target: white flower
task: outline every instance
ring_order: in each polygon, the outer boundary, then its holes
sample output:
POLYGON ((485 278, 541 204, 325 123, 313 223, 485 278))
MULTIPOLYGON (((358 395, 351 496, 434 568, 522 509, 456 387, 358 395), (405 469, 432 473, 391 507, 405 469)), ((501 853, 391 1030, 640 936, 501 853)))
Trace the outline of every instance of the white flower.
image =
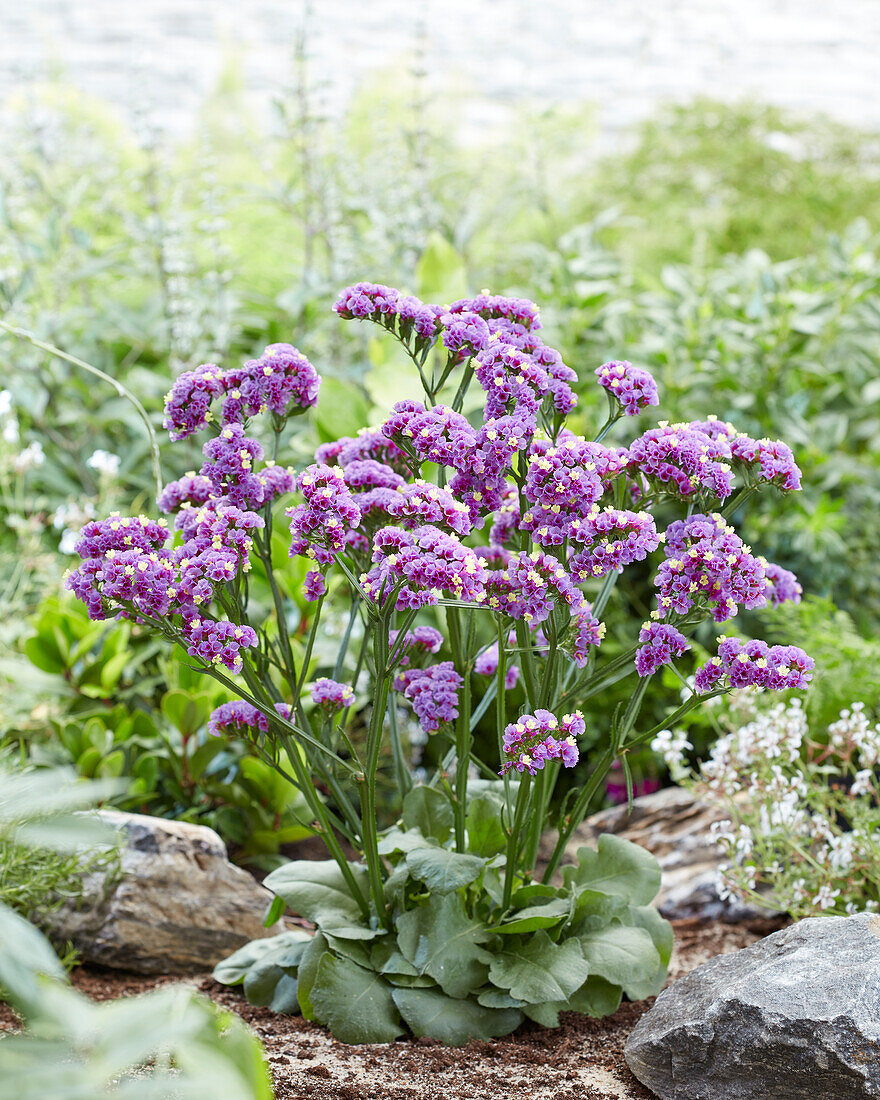
POLYGON ((0 416, 6 416, 12 411, 12 396, 9 390, 2 390, 0 393, 0 416))
POLYGON ((812 900, 812 904, 822 910, 834 907, 836 900, 840 895, 840 890, 832 890, 829 884, 823 884, 820 888, 818 893, 812 900))
POLYGON ((850 789, 851 795, 855 797, 862 796, 866 796, 872 793, 874 780, 874 774, 872 769, 868 768, 857 772, 854 780, 850 789))
POLYGON ((23 473, 34 467, 42 465, 45 460, 42 444, 38 441, 35 441, 30 444, 13 459, 13 467, 17 473, 23 473))
POLYGON ((94 451, 87 461, 87 466, 108 477, 116 477, 118 474, 121 460, 119 456, 103 450, 99 450, 94 451))

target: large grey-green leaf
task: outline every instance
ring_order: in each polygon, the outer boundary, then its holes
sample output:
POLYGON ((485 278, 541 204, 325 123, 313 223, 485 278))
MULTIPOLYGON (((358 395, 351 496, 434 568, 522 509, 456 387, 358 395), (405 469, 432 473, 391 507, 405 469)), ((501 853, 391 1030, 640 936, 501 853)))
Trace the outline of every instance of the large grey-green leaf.
POLYGON ((471 799, 468 806, 466 818, 467 841, 469 850, 477 855, 488 857, 506 850, 507 838, 501 822, 501 804, 498 799, 487 793, 471 799))
POLYGON ((432 837, 426 838, 418 828, 410 828, 405 831, 395 827, 380 836, 378 840, 378 850, 381 855, 389 855, 397 853, 407 853, 419 849, 431 847, 437 847, 437 841, 432 837))
POLYGON ((341 1041, 352 1044, 391 1042, 404 1032, 393 1000, 391 987, 374 971, 364 969, 349 959, 337 958, 328 952, 321 958, 309 996, 318 1018, 327 1024, 334 1036, 341 1041))
POLYGON ((317 932, 306 949, 300 961, 297 972, 297 1000, 304 1019, 312 1021, 319 1019, 311 1002, 310 997, 319 965, 325 954, 329 954, 327 939, 321 932, 317 932))
POLYGON ((490 966, 490 980, 497 986, 508 990, 513 997, 531 1003, 565 1000, 589 977, 589 969, 577 940, 569 940, 557 945, 550 938, 545 931, 539 930, 523 942, 493 956, 490 966))
POLYGON ((398 920, 398 942, 401 952, 416 968, 420 974, 429 974, 449 996, 461 998, 485 983, 488 972, 480 945, 489 938, 488 930, 480 920, 467 916, 461 895, 456 894, 432 895, 426 905, 402 914, 398 920))
POLYGON ((407 829, 418 828, 426 838, 432 838, 441 844, 445 842, 451 834, 454 822, 452 805, 446 795, 436 789, 418 785, 408 792, 403 801, 402 821, 407 829))
POLYGON ((407 867, 415 878, 424 883, 432 893, 444 894, 449 893, 474 881, 482 871, 485 861, 480 856, 456 853, 442 848, 420 848, 408 853, 406 860, 407 867))
POLYGON ((303 953, 312 939, 312 934, 301 930, 292 930, 275 936, 253 940, 216 965, 212 975, 215 981, 228 985, 237 985, 243 982, 250 970, 259 963, 267 960, 276 965, 283 967, 296 967, 299 963, 303 953))
POLYGON ((621 986, 626 994, 633 1000, 639 1000, 657 993, 662 987, 665 968, 648 932, 642 928, 613 924, 599 930, 578 937, 578 941, 589 966, 590 974, 600 976, 610 982, 621 986))
MULTIPOLYGON (((264 881, 264 885, 280 896, 293 911, 322 928, 335 931, 336 935, 343 935, 343 929, 357 929, 362 923, 361 911, 351 893, 339 867, 335 861, 319 861, 299 860, 285 864, 269 874, 264 881)), ((368 887, 367 869, 357 864, 349 864, 355 879, 366 893, 368 887)), ((371 938, 372 932, 364 930, 368 933, 361 938, 371 938)), ((348 933, 347 938, 360 938, 348 933)))
POLYGON ((626 901, 620 896, 585 887, 573 885, 571 899, 572 923, 578 933, 593 931, 605 926, 616 917, 623 917, 629 909, 626 901))
POLYGON ((613 1014, 619 1007, 622 996, 622 989, 598 977, 591 977, 565 1001, 546 1002, 541 1004, 524 1006, 523 1010, 529 1018, 548 1028, 559 1027, 559 1013, 563 1011, 571 1011, 594 1017, 601 1017, 613 1014))
POLYGON ((601 834, 598 839, 598 849, 583 847, 577 850, 578 862, 576 866, 563 868, 563 879, 567 887, 581 886, 622 897, 629 903, 635 905, 646 905, 653 899, 660 887, 661 874, 659 865, 653 855, 641 847, 612 834, 601 834))
POLYGON ((522 1021, 522 1013, 516 1008, 495 1009, 484 1007, 469 1000, 454 999, 436 990, 424 989, 394 989, 393 998, 404 1020, 417 1037, 429 1037, 453 1046, 460 1046, 472 1039, 486 1040, 508 1034, 522 1021))
POLYGON ((568 899, 556 898, 542 905, 536 905, 525 908, 516 913, 514 917, 493 927, 494 932, 505 934, 530 932, 538 929, 551 927, 560 923, 570 913, 570 903, 568 899))
POLYGON ((645 930, 650 935, 664 967, 668 966, 673 949, 674 937, 672 926, 668 921, 664 919, 654 907, 650 906, 631 906, 628 911, 629 920, 632 924, 645 930))

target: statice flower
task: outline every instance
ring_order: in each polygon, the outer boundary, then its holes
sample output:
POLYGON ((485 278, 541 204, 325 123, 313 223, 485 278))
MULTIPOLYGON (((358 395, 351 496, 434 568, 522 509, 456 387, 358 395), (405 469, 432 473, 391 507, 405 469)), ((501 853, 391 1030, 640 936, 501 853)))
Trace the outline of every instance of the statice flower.
POLYGON ((243 665, 241 650, 258 644, 257 635, 251 627, 238 625, 227 621, 217 621, 199 618, 194 618, 185 622, 183 632, 187 645, 187 652, 207 664, 222 665, 235 674, 240 672, 243 665))
POLYGON ((390 466, 372 459, 356 459, 342 466, 344 479, 347 486, 354 492, 364 491, 376 488, 381 488, 397 490, 403 488, 406 483, 405 479, 390 466))
POLYGON ((696 514, 686 520, 673 522, 667 530, 666 560, 662 563, 654 580, 658 593, 658 607, 652 616, 661 619, 672 613, 686 615, 697 605, 708 606, 715 622, 723 622, 736 614, 739 604, 750 609, 766 604, 764 568, 720 515, 709 516, 696 514))
POLYGON ((408 668, 395 680, 395 686, 411 703, 423 731, 427 733, 436 732, 444 722, 453 722, 458 716, 458 694, 463 682, 462 678, 455 670, 452 661, 443 661, 424 669, 408 668))
POLYGON ((331 564, 345 547, 347 533, 357 528, 361 518, 361 512, 339 469, 321 464, 313 464, 304 469, 297 482, 297 488, 304 496, 305 502, 290 509, 285 513, 289 517, 292 541, 289 553, 291 557, 303 554, 323 564, 331 564))
MULTIPOLYGON (((499 662, 499 646, 497 640, 479 653, 474 664, 474 670, 478 675, 493 676, 497 673, 499 662)), ((518 682, 520 670, 516 664, 507 664, 505 670, 505 690, 512 690, 518 682)))
POLYGON ((535 416, 549 390, 549 376, 545 368, 532 356, 520 351, 512 345, 495 340, 476 356, 475 376, 487 395, 485 410, 486 419, 500 417, 515 411, 535 416))
POLYGON ((700 695, 712 690, 727 690, 731 688, 759 687, 772 690, 803 689, 810 682, 815 663, 801 648, 793 646, 770 646, 759 640, 751 640, 745 643, 735 638, 721 638, 718 653, 695 673, 695 689, 700 695))
POLYGON ((593 507, 604 494, 607 482, 620 469, 620 461, 615 452, 596 444, 574 439, 564 439, 559 446, 536 448, 528 464, 523 494, 532 506, 522 518, 521 529, 531 532, 535 541, 543 545, 559 545, 575 531, 574 522, 595 514, 593 507))
POLYGON ((418 340, 428 341, 434 338, 438 325, 438 316, 442 311, 435 307, 422 303, 417 297, 401 295, 398 290, 379 284, 360 282, 344 289, 333 308, 338 315, 345 319, 369 319, 393 329, 396 324, 400 336, 406 341, 414 332, 418 340))
POLYGON ((585 518, 576 518, 572 521, 568 535, 575 542, 584 544, 584 548, 571 555, 568 565, 569 571, 580 580, 604 576, 614 570, 619 570, 633 562, 645 560, 647 554, 659 548, 660 540, 653 518, 649 513, 609 508, 602 510, 595 504, 585 518))
POLYGON ((684 635, 674 627, 668 624, 646 623, 642 626, 638 640, 643 643, 636 653, 635 660, 636 669, 639 676, 644 677, 653 674, 663 665, 670 663, 674 657, 680 656, 690 648, 690 644, 684 635))
POLYGON ((755 440, 745 435, 738 434, 730 443, 731 453, 735 459, 749 467, 759 479, 767 481, 784 491, 795 491, 801 489, 801 472, 790 449, 785 443, 768 439, 755 440))
POLYGON ((506 592, 506 599, 492 602, 499 598, 493 595, 486 600, 489 606, 502 610, 512 617, 536 624, 546 620, 557 603, 568 606, 574 616, 586 606, 583 595, 558 559, 539 550, 528 554, 522 552, 511 555, 509 563, 502 576, 506 592))
POLYGON ((448 353, 460 362, 473 357, 486 347, 490 338, 490 330, 485 320, 476 313, 443 313, 439 319, 443 329, 442 342, 448 353))
POLYGON ((490 294, 487 290, 472 298, 455 301, 448 308, 448 313, 475 313, 487 320, 502 319, 520 325, 529 330, 541 329, 538 307, 531 300, 490 294))
POLYGON ((311 697, 314 704, 330 715, 353 705, 355 697, 354 692, 350 686, 326 677, 322 677, 315 681, 311 691, 311 697))
POLYGON ((478 601, 482 599, 486 570, 472 549, 464 546, 456 536, 442 531, 431 525, 423 525, 410 531, 392 526, 381 529, 373 538, 373 569, 361 576, 361 585, 370 598, 383 602, 395 587, 400 585, 396 603, 399 608, 417 608, 436 603, 443 594, 462 601, 478 601))
POLYGON ((659 405, 659 398, 656 384, 650 372, 633 366, 630 362, 624 360, 605 363, 595 371, 600 383, 620 404, 627 415, 632 416, 639 414, 646 407, 659 405))
MULTIPOLYGON (((422 624, 407 632, 402 643, 397 662, 400 668, 405 669, 411 667, 414 660, 418 660, 430 654, 436 654, 442 646, 443 636, 438 629, 422 624)), ((389 648, 393 648, 399 637, 399 631, 392 629, 389 633, 389 648)), ((397 690, 403 690, 402 686, 397 690)))
POLYGON ((318 570, 311 570, 306 573, 303 587, 303 591, 306 599, 310 601, 315 601, 325 595, 327 591, 326 581, 322 572, 318 570))
POLYGON ((393 406, 391 415, 381 429, 387 439, 397 444, 406 451, 412 452, 420 462, 428 461, 459 469, 465 467, 476 445, 476 432, 464 416, 441 404, 427 410, 416 401, 400 401, 393 406))
POLYGON ((784 602, 800 603, 803 590, 794 573, 774 563, 767 562, 765 558, 759 558, 764 570, 766 584, 765 589, 765 596, 775 608, 784 602))
POLYGON ((182 507, 202 505, 215 495, 215 488, 210 478, 202 474, 197 474, 193 471, 189 471, 182 478, 169 482, 163 489, 157 500, 158 507, 164 513, 171 513, 177 511, 182 507))
POLYGON ((728 497, 733 489, 734 481, 730 466, 732 457, 730 445, 722 437, 714 438, 686 424, 661 423, 658 428, 648 430, 629 446, 630 469, 640 474, 659 487, 672 488, 685 497, 702 492, 710 493, 720 499, 728 497))
POLYGON ((252 508, 262 506, 266 497, 264 486, 253 466, 264 457, 263 448, 257 440, 247 437, 242 427, 236 423, 223 428, 218 436, 208 441, 203 448, 205 460, 200 473, 211 481, 217 495, 224 495, 233 506, 241 508, 252 508))
POLYGON ((171 439, 175 441, 183 439, 206 427, 213 418, 211 407, 214 400, 224 394, 223 373, 215 364, 204 364, 179 375, 165 399, 163 427, 170 432, 171 439))
POLYGON ((463 502, 455 499, 450 491, 420 479, 401 487, 389 511, 391 517, 404 527, 412 527, 427 523, 446 528, 462 537, 469 534, 472 526, 468 506, 463 502))
POLYGON ((533 775, 544 767, 547 762, 559 759, 566 768, 574 767, 580 758, 576 740, 585 733, 585 722, 580 712, 564 715, 561 720, 549 711, 536 708, 535 715, 524 714, 515 722, 508 725, 503 734, 503 750, 506 757, 501 770, 502 775, 510 770, 527 771, 533 775))
POLYGON ((309 360, 290 344, 278 343, 267 346, 261 356, 223 374, 224 396, 222 407, 222 416, 224 424, 237 423, 267 410, 279 417, 301 414, 316 404, 322 379, 309 360))
MULTIPOLYGON (((214 736, 219 736, 228 731, 241 734, 246 737, 251 737, 256 733, 267 735, 269 731, 269 721, 266 715, 249 703, 237 700, 222 705, 214 710, 208 720, 208 733, 214 736)), ((292 708, 287 704, 277 702, 273 707, 283 719, 289 720, 292 708)))
POLYGON ((364 428, 354 437, 342 437, 335 441, 319 445, 315 453, 316 463, 324 465, 338 465, 344 468, 357 461, 364 460, 372 460, 389 466, 399 473, 404 473, 408 470, 407 455, 384 434, 381 429, 370 429, 364 428))

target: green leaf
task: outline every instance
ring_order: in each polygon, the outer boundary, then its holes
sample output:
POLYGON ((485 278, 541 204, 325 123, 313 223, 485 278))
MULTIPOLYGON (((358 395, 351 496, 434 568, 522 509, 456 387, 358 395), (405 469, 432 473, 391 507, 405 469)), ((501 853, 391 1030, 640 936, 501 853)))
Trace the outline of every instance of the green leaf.
POLYGON ((614 894, 634 905, 646 905, 653 899, 660 887, 661 877, 660 867, 653 855, 643 848, 612 834, 601 834, 598 839, 598 849, 583 847, 577 850, 578 866, 563 868, 563 879, 567 887, 583 886, 608 894, 614 894))
POLYGON ((494 932, 505 934, 530 932, 540 928, 547 928, 556 925, 570 913, 570 903, 567 899, 557 898, 543 905, 538 905, 523 909, 513 918, 493 927, 494 932))
POLYGON ((610 983, 599 977, 592 976, 569 998, 568 1007, 572 1011, 595 1017, 602 1017, 610 1015, 617 1011, 621 1001, 622 993, 620 986, 610 983))
POLYGON ((344 382, 334 377, 324 377, 320 392, 318 404, 314 411, 314 419, 321 442, 334 441, 343 436, 356 436, 359 429, 369 422, 370 406, 366 398, 357 386, 350 382, 344 382))
POLYGON ((489 986, 477 993, 477 1002, 487 1008, 519 1008, 524 1006, 525 1002, 512 997, 509 992, 489 986))
POLYGON ((278 935, 253 940, 217 964, 211 976, 219 983, 232 986, 240 984, 244 981, 248 973, 258 964, 267 960, 279 966, 297 966, 304 952, 313 939, 310 933, 299 930, 292 930, 278 935))
MULTIPOLYGON (((338 864, 334 860, 322 861, 299 860, 285 864, 269 874, 264 881, 264 885, 282 898, 291 910, 323 929, 342 935, 342 929, 349 931, 360 926, 362 918, 360 908, 352 897, 338 864)), ((349 864, 356 880, 365 891, 367 887, 367 870, 360 865, 349 864)), ((374 934, 368 929, 363 929, 366 939, 374 934)))
POLYGON ((314 982, 309 995, 317 1015, 330 1029, 335 1038, 345 1043, 390 1043, 403 1033, 390 986, 375 972, 365 969, 348 959, 337 958, 328 952, 320 960, 314 982))
POLYGON ((167 692, 162 700, 161 709, 172 725, 184 735, 190 736, 197 732, 207 721, 211 709, 211 698, 205 693, 194 694, 178 690, 167 692))
POLYGON ((497 800, 489 795, 480 795, 470 800, 466 817, 466 826, 469 850, 480 856, 488 857, 505 850, 508 841, 502 824, 497 800))
POLYGON ((448 302, 467 294, 467 282, 464 261, 452 245, 435 230, 428 237, 427 244, 416 266, 417 292, 424 301, 433 302, 448 302))
POLYGON ((442 848, 421 848, 409 853, 406 858, 406 864, 413 877, 424 883, 431 892, 439 894, 450 893, 474 881, 482 871, 485 862, 481 857, 477 856, 452 852, 442 848))
POLYGON ((557 946, 544 930, 539 930, 521 945, 514 946, 492 957, 490 968, 490 980, 498 987, 509 990, 513 997, 531 1003, 565 1000, 589 977, 589 969, 577 940, 568 940, 557 946))
POLYGON ((402 822, 407 829, 419 829, 424 837, 434 839, 442 845, 451 834, 454 822, 453 809, 447 797, 441 791, 424 786, 417 786, 408 792, 403 801, 402 822))
POLYGON ((607 925, 616 917, 620 917, 628 911, 627 902, 621 897, 585 887, 574 887, 571 894, 572 924, 577 926, 578 933, 594 931, 607 925))
POLYGON ((416 1037, 430 1037, 451 1046, 461 1046, 471 1039, 484 1040, 508 1034, 516 1028, 522 1019, 522 1013, 515 1008, 495 1009, 484 1007, 469 1000, 457 1000, 435 990, 395 989, 392 995, 401 1015, 416 1037))
POLYGON ((32 925, 12 909, 0 904, 0 988, 11 1005, 25 1017, 36 1011, 42 999, 42 979, 46 977, 62 982, 67 980, 66 974, 47 939, 32 925))
POLYGON ((397 922, 398 942, 401 952, 420 974, 429 974, 449 996, 461 998, 485 983, 488 972, 480 945, 489 938, 489 933, 482 921, 467 915, 462 897, 458 894, 432 895, 427 904, 400 915, 397 922))
POLYGON ((311 1000, 311 993, 319 965, 322 959, 329 954, 327 939, 321 932, 316 932, 310 944, 308 944, 299 964, 297 974, 297 998, 303 1018, 310 1021, 315 1021, 318 1017, 311 1000))
POLYGON ((660 915, 658 911, 652 906, 633 907, 629 907, 629 922, 636 926, 645 930, 650 935, 664 968, 668 967, 672 954, 674 939, 672 925, 660 915))
POLYGON ((432 838, 426 838, 418 828, 410 828, 405 831, 395 827, 380 836, 378 842, 378 850, 381 855, 391 855, 397 853, 408 853, 420 849, 437 848, 437 841, 432 838))
POLYGON ((624 992, 633 1000, 640 1000, 657 993, 662 987, 665 968, 649 934, 643 928, 612 924, 602 929, 578 937, 583 955, 589 965, 589 972, 623 988, 624 992))

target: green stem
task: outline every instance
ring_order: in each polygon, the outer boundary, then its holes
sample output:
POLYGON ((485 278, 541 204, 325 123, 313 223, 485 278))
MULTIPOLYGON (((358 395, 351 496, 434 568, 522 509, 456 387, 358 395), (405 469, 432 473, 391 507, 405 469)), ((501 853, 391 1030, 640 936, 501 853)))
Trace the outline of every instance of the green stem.
POLYGON ((527 772, 523 772, 521 776, 514 817, 513 821, 510 826, 506 856, 505 874, 503 891, 502 910, 506 911, 510 905, 516 868, 520 832, 528 800, 528 795, 531 783, 531 775, 527 772))

